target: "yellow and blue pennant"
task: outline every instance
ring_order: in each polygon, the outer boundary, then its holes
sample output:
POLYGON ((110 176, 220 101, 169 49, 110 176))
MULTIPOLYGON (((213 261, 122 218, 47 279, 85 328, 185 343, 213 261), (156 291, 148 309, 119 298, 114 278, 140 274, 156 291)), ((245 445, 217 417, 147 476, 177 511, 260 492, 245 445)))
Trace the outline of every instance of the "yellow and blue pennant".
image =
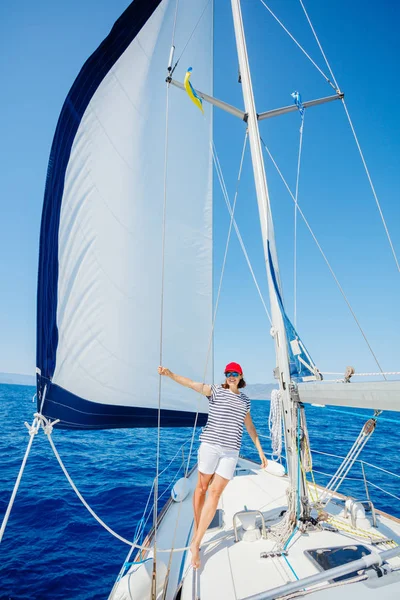
POLYGON ((189 80, 192 71, 192 67, 189 67, 186 73, 184 80, 184 87, 187 93, 192 101, 201 111, 204 115, 204 112, 202 104, 202 100, 197 94, 189 80))

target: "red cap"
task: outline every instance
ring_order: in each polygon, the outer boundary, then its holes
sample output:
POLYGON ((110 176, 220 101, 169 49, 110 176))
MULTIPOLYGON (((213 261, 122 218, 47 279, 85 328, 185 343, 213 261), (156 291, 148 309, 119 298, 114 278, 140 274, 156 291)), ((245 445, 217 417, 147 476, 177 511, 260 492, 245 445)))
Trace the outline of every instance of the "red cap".
POLYGON ((241 367, 240 364, 234 362, 230 362, 232 363, 227 364, 224 372, 232 371, 236 372, 235 371, 242 375, 243 375, 243 372, 241 367))

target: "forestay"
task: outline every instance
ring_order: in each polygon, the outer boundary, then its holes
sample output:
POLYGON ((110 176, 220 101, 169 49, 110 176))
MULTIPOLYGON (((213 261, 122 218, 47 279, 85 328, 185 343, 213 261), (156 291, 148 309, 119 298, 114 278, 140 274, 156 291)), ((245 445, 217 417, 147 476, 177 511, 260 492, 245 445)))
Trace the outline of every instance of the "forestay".
MULTIPOLYGON (((213 112, 208 106, 203 117, 180 90, 172 88, 168 91, 169 121, 166 135, 166 78, 175 18, 175 1, 135 0, 118 20, 106 39, 86 62, 68 94, 60 116, 51 151, 47 177, 40 240, 37 323, 37 362, 38 406, 46 417, 62 419, 59 426, 71 428, 90 428, 152 426, 157 424, 158 390, 158 368, 162 336, 162 360, 176 371, 197 379, 202 377, 211 382, 211 358, 205 374, 212 324, 212 178, 210 144, 213 112), (164 197, 166 201, 164 258, 163 247, 164 197), (160 320, 163 299, 163 327, 160 320), (167 171, 164 165, 167 145, 167 171)), ((188 0, 180 0, 175 35, 177 54, 185 52, 173 75, 182 81, 187 68, 193 66, 193 84, 212 95, 212 4, 199 6, 188 0)), ((197 400, 193 392, 163 381, 161 425, 191 426, 197 409, 206 413, 206 399, 197 400)))

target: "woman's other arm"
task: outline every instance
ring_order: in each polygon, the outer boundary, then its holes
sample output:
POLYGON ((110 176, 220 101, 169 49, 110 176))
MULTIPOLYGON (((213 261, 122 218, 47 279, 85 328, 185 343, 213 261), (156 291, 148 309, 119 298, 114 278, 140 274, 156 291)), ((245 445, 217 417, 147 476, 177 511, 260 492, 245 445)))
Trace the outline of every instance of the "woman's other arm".
POLYGON ((158 369, 159 374, 170 378, 174 381, 183 386, 192 389, 197 392, 205 396, 211 396, 211 386, 207 384, 196 382, 186 377, 178 375, 174 373, 169 369, 165 367, 160 366, 158 369))

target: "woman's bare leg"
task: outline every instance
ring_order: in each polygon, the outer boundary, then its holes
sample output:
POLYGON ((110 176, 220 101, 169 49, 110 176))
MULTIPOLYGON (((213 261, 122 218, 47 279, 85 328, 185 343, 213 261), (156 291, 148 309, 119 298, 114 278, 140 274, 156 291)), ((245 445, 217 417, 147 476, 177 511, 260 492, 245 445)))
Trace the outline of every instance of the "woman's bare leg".
POLYGON ((219 475, 215 475, 214 479, 208 491, 208 495, 203 505, 195 535, 194 536, 190 548, 192 555, 192 566, 196 569, 200 567, 200 557, 199 550, 201 541, 205 533, 215 514, 221 494, 230 480, 224 478, 219 475))
POLYGON ((215 474, 204 474, 198 471, 198 479, 196 487, 193 496, 194 522, 194 535, 196 534, 198 526, 200 520, 200 516, 203 508, 207 492, 210 482, 215 474))

